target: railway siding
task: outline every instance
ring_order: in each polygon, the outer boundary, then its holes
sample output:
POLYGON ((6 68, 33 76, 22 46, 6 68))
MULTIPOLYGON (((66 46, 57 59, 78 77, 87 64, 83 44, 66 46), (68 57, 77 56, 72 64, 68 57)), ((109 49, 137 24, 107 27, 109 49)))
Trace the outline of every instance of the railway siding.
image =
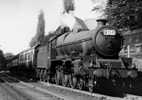
MULTIPOLYGON (((19 83, 14 83, 10 84, 12 83, 7 83, 8 85, 20 91, 21 92, 26 94, 26 96, 29 95, 33 98, 28 100, 53 100, 51 99, 56 100, 65 100, 61 97, 58 96, 60 95, 57 95, 51 92, 46 90, 47 89, 43 89, 39 87, 38 88, 36 84, 36 86, 31 83, 27 83, 23 82, 20 80, 14 77, 13 77, 6 75, 6 76, 10 78, 8 79, 11 79, 19 81, 19 83)), ((16 99, 19 100, 21 99, 16 99)))
POLYGON ((1 83, 0 86, 1 88, 2 86, 2 88, 5 92, 6 93, 8 94, 5 96, 10 97, 12 98, 8 98, 5 100, 32 100, 34 99, 30 96, 26 94, 25 94, 21 91, 20 91, 17 89, 11 84, 7 82, 7 79, 6 81, 4 77, 0 79, 5 83, 1 83))

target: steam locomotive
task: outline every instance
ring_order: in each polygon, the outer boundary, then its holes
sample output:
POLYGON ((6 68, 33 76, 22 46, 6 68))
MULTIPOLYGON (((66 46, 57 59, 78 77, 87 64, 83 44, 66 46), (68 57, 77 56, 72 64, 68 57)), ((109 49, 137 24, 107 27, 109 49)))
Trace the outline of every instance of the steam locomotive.
MULTIPOLYGON (((120 32, 115 28, 106 24, 106 20, 98 20, 98 26, 93 30, 79 30, 70 32, 64 32, 51 36, 46 44, 44 45, 37 44, 37 45, 27 50, 20 53, 16 56, 8 63, 8 67, 11 71, 12 72, 27 75, 27 77, 31 77, 45 81, 47 81, 61 85, 81 89, 87 88, 90 92, 93 92, 94 88, 99 86, 102 80, 110 80, 113 84, 114 85, 120 85, 121 83, 125 83, 125 80, 129 79, 133 79, 137 77, 137 71, 124 63, 124 61, 120 56, 119 58, 119 53, 122 47, 123 43, 123 38, 120 32)), ((128 83, 131 84, 131 82, 128 83)))

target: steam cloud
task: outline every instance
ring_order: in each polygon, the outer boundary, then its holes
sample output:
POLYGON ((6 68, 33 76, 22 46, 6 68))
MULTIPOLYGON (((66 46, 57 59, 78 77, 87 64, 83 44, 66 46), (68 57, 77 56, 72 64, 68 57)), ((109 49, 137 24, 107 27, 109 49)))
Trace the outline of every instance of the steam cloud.
POLYGON ((69 13, 69 11, 74 11, 75 7, 74 6, 74 0, 63 0, 64 12, 65 12, 69 13))

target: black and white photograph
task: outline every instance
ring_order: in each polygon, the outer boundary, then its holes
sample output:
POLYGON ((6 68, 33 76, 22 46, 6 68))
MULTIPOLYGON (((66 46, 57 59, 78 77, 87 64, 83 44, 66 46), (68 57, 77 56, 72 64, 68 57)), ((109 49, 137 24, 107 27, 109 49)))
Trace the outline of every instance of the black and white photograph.
POLYGON ((0 0, 0 100, 142 100, 142 0, 0 0))

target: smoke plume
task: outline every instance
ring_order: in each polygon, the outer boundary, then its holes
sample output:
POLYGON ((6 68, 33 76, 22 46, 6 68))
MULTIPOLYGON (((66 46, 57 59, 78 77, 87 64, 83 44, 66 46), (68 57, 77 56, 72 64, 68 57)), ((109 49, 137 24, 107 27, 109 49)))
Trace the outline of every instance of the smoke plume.
POLYGON ((64 12, 69 13, 69 11, 74 11, 75 7, 74 6, 74 0, 63 0, 64 12))

